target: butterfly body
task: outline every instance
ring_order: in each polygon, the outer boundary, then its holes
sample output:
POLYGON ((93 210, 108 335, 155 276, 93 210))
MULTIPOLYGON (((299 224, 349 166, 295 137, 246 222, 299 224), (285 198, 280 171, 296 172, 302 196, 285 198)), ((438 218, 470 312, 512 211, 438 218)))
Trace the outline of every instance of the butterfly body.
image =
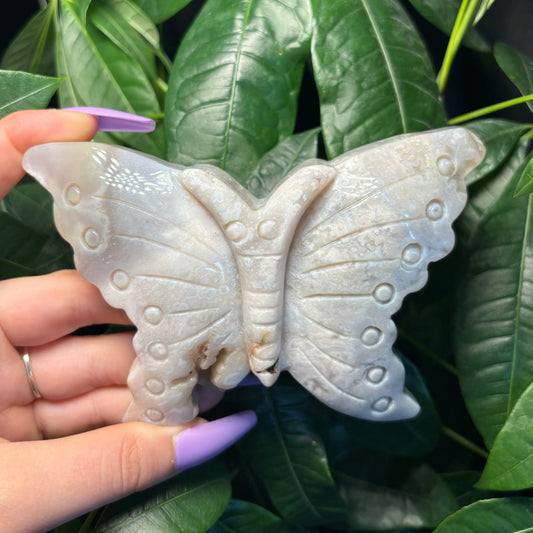
POLYGON ((281 370, 288 370, 303 386, 329 406, 349 414, 373 420, 393 420, 416 415, 419 406, 404 388, 404 367, 391 350, 397 333, 391 319, 406 294, 422 288, 427 278, 427 264, 444 256, 453 247, 454 237, 451 224, 466 203, 465 174, 479 163, 485 150, 473 135, 459 127, 402 136, 357 149, 329 162, 311 161, 292 171, 267 198, 257 199, 221 170, 210 166, 183 168, 126 149, 92 143, 45 144, 27 151, 24 167, 54 194, 57 229, 73 245, 77 269, 100 289, 110 304, 125 309, 138 330, 133 343, 138 357, 130 373, 129 384, 135 399, 125 418, 173 424, 193 418, 197 411, 192 392, 201 373, 222 389, 236 386, 251 369, 265 385, 272 385, 281 370))

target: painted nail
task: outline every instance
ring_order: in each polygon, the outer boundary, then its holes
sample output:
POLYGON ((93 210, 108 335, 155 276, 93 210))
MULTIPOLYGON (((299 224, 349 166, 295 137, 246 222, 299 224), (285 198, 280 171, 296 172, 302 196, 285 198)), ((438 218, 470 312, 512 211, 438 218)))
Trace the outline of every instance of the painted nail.
POLYGON ((96 107, 72 107, 68 108, 62 108, 65 110, 76 111, 95 116, 98 120, 98 131, 104 131, 139 132, 152 132, 155 128, 155 121, 151 119, 137 115, 111 109, 96 107))
POLYGON ((248 432, 257 423, 257 417, 253 411, 245 411, 216 420, 199 425, 186 430, 178 435, 175 443, 176 469, 182 471, 202 463, 218 455, 228 448, 248 432))

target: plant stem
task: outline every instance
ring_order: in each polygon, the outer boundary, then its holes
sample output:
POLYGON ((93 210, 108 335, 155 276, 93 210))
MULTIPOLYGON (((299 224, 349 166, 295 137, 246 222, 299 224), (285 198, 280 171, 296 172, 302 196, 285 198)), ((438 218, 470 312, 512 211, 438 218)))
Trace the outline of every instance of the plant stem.
POLYGON ((92 510, 88 515, 86 519, 83 523, 78 533, 88 533, 98 511, 99 510, 92 510))
POLYGON ((501 110, 533 100, 533 93, 528 95, 519 97, 485 107, 453 118, 449 120, 449 125, 454 125, 478 118, 485 115, 496 112, 501 110))
POLYGON ((487 459, 489 455, 488 452, 470 440, 456 432, 452 429, 446 426, 442 426, 442 433, 462 446, 472 452, 478 455, 484 459, 487 459))
POLYGON ((400 337, 401 337, 411 344, 418 350, 441 365, 442 367, 455 376, 458 376, 458 372, 456 368, 452 365, 446 361, 438 354, 429 348, 427 346, 410 335, 404 330, 398 328, 398 333, 400 337))
POLYGON ((473 18, 479 0, 463 0, 453 27, 441 68, 437 76, 437 82, 439 90, 442 94, 445 88, 453 61, 463 38, 473 18))

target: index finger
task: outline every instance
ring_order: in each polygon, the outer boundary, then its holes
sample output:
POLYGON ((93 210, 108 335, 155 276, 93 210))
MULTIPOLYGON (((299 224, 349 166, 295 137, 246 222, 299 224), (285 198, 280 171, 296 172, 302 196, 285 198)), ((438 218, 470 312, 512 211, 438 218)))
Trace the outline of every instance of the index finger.
POLYGON ((31 110, 15 112, 0 120, 0 199, 5 196, 24 174, 21 163, 24 152, 32 146, 39 144, 51 142, 90 141, 97 131, 97 120, 94 116, 72 111, 46 109, 48 110, 31 110))
POLYGON ((96 287, 81 277, 78 272, 65 270, 41 276, 5 280, 0 283, 0 326, 13 346, 33 346, 50 342, 72 332, 81 327, 96 324, 131 324, 124 311, 114 308, 107 304, 96 287))

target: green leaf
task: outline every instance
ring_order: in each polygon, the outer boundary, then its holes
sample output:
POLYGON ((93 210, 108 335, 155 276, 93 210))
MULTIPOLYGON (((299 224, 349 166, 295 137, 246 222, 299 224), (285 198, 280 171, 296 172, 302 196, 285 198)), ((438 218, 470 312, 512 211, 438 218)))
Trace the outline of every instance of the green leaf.
MULTIPOLYGON (((151 47, 146 46, 147 42, 133 27, 131 23, 132 17, 127 17, 129 4, 124 0, 102 0, 97 2, 93 2, 88 14, 90 22, 121 50, 125 54, 129 56, 134 60, 138 62, 152 83, 157 79, 155 60, 151 47)), ((153 27, 156 35, 158 31, 153 27)))
POLYGON ((475 486, 480 478, 480 472, 474 471, 460 471, 442 474, 442 477, 452 491, 458 502, 461 507, 471 504, 482 499, 486 499, 492 496, 492 492, 479 489, 475 486))
POLYGON ((481 164, 468 174, 466 180, 468 186, 483 178, 503 165, 514 149, 519 139, 530 129, 527 125, 515 122, 499 119, 482 119, 466 124, 467 128, 478 136, 485 146, 487 151, 484 159, 481 164))
POLYGON ((458 506, 456 500, 444 481, 428 466, 422 465, 410 471, 404 480, 395 479, 395 485, 391 486, 365 479, 358 479, 343 472, 336 472, 340 490, 350 514, 350 524, 353 529, 386 530, 401 528, 433 528, 452 512, 456 511, 458 506))
POLYGON ((204 7, 182 41, 172 68, 165 110, 169 157, 172 161, 186 165, 209 163, 224 169, 242 182, 255 167, 261 157, 291 133, 295 122, 298 92, 309 45, 310 24, 307 0, 293 0, 282 2, 271 0, 208 0, 204 7))
POLYGON ((503 191, 513 179, 517 173, 521 172, 528 143, 525 138, 518 143, 504 165, 497 169, 482 180, 478 180, 470 185, 468 192, 468 202, 460 217, 455 224, 457 238, 464 249, 468 249, 475 238, 479 227, 484 224, 494 205, 503 193, 503 191))
POLYGON ((93 0, 58 0, 65 4, 70 4, 70 9, 72 9, 76 14, 79 19, 84 26, 86 23, 86 17, 89 7, 93 0))
POLYGON ((249 533, 253 532, 270 533, 297 533, 297 530, 269 511, 258 505, 250 502, 239 500, 230 500, 229 504, 221 517, 213 527, 209 531, 209 533, 249 533))
MULTIPOLYGON (((497 43, 494 48, 494 55, 497 62, 500 67, 508 77, 516 86, 522 95, 528 95, 533 93, 533 60, 524 54, 503 43, 497 43)), ((533 101, 529 101, 527 105, 533 112, 533 101)))
POLYGON ((211 461, 207 464, 182 473, 175 478, 142 492, 135 494, 106 507, 95 533, 131 533, 135 532, 182 533, 204 533, 221 515, 230 498, 231 487, 227 473, 220 463, 211 461))
POLYGON ((156 24, 163 22, 175 14, 192 1, 190 0, 133 0, 151 19, 156 24))
POLYGON ((45 108, 61 83, 60 79, 22 72, 0 70, 0 118, 19 110, 45 108))
POLYGON ((521 175, 515 190, 514 195, 516 197, 533 193, 533 154, 530 154, 521 175))
POLYGON ((468 219, 468 238, 461 237, 463 248, 462 280, 457 292, 458 299, 456 317, 455 345, 461 386, 469 412, 489 449, 519 397, 533 380, 533 311, 531 305, 533 298, 533 196, 513 197, 518 176, 508 179, 513 168, 509 166, 473 195, 458 226, 460 232, 468 219))
POLYGON ((322 131, 329 159, 349 150, 393 135, 439 127, 445 125, 445 112, 438 95, 434 72, 426 49, 416 29, 397 0, 356 0, 349 2, 342 0, 312 0, 314 24, 312 47, 313 68, 320 100, 322 131))
MULTIPOLYGON (((430 1, 424 0, 409 0, 412 5, 423 17, 448 36, 450 36, 460 7, 460 0, 434 0, 430 1)), ((473 28, 469 28, 466 33, 462 41, 465 46, 480 52, 490 52, 490 46, 482 36, 473 28)))
POLYGON ((14 70, 47 75, 53 73, 53 53, 55 32, 52 23, 57 8, 56 2, 52 1, 47 4, 46 8, 38 11, 19 32, 4 52, 0 66, 3 70, 14 70))
POLYGON ((32 269, 3 258, 0 258, 0 280, 8 279, 32 275, 34 274, 34 270, 32 269))
POLYGON ((65 268, 73 268, 72 248, 57 234, 53 218, 51 195, 37 183, 32 181, 23 181, 10 191, 2 203, 3 215, 9 218, 6 222, 2 237, 4 241, 13 245, 12 249, 8 246, 4 246, 5 263, 0 270, 2 278, 34 274, 42 274, 65 268))
POLYGON ((461 509, 449 517, 437 527, 433 533, 533 533, 533 498, 525 498, 515 497, 511 498, 490 499, 477 502, 461 509))
POLYGON ((52 210, 52 196, 40 185, 36 181, 20 182, 15 188, 10 191, 4 200, 5 211, 21 222, 28 226, 37 233, 46 236, 55 232, 55 228, 52 210))
POLYGON ((318 128, 301 133, 293 135, 285 139, 261 158, 256 167, 248 177, 244 185, 253 194, 258 198, 266 197, 285 177, 291 170, 307 160, 312 159, 317 157, 317 145, 318 135, 320 130, 318 128))
POLYGON ((496 438, 478 486, 487 489, 507 491, 533 488, 533 383, 531 383, 518 400, 504 426, 496 438))
POLYGON ((474 24, 477 24, 492 6, 495 0, 482 0, 481 4, 474 20, 474 24))
MULTIPOLYGON (((84 25, 69 2, 61 0, 61 38, 59 42, 61 47, 58 51, 58 63, 62 73, 70 77, 70 84, 65 87, 65 92, 60 90, 61 104, 89 105, 116 109, 143 115, 160 114, 159 102, 151 84, 139 63, 124 52, 91 25, 84 25)), ((150 135, 128 134, 117 134, 112 136, 137 149, 164 158, 164 132, 160 128, 150 135)))
POLYGON ((14 263, 26 266, 31 265, 35 253, 39 251, 43 245, 45 240, 44 237, 10 215, 4 212, 0 212, 0 241, 2 245, 0 252, 0 257, 14 263))
POLYGON ((291 380, 283 375, 273 387, 247 387, 239 390, 239 399, 258 414, 258 425, 237 445, 239 450, 257 477, 265 487, 275 507, 282 517, 293 523, 301 525, 331 525, 335 523, 345 523, 346 518, 344 506, 331 475, 323 442, 313 422, 313 407, 314 403, 309 394, 291 380))

